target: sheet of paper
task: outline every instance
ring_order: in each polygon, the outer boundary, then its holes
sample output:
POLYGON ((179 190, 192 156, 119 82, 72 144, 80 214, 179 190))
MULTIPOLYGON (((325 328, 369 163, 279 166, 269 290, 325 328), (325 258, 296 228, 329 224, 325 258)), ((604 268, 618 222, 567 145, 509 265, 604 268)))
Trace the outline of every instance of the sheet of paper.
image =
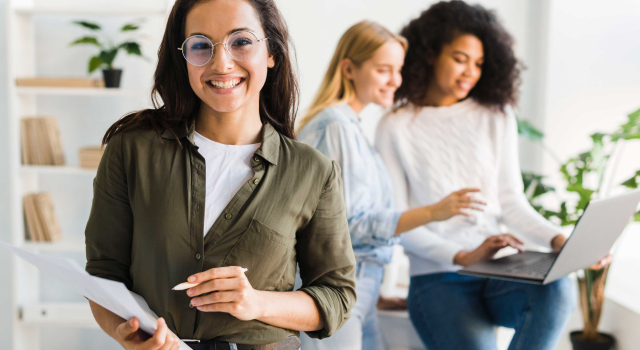
MULTIPOLYGON (((145 300, 139 295, 129 291, 124 284, 90 275, 73 260, 66 258, 44 255, 23 250, 1 241, 0 246, 4 247, 35 266, 48 275, 63 281, 78 293, 125 319, 136 317, 140 320, 140 328, 149 334, 154 334, 157 327, 157 316, 149 307, 145 300)), ((180 350, 186 350, 192 349, 181 341, 180 350)))

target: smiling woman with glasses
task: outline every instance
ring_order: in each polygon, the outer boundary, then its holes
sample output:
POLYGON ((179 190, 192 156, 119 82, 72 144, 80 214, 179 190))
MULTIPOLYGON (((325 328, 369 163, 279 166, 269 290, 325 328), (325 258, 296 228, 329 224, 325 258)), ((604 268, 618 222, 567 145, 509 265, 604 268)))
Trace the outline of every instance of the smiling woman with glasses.
POLYGON ((160 50, 153 91, 154 108, 129 114, 110 127, 103 140, 107 146, 94 183, 94 200, 86 230, 87 270, 90 274, 124 283, 132 291, 142 296, 160 319, 154 336, 140 331, 138 319, 124 320, 91 301, 92 312, 102 329, 127 349, 179 349, 178 336, 194 349, 298 350, 300 330, 315 338, 329 337, 348 319, 355 300, 355 263, 346 220, 339 166, 310 147, 294 141, 293 128, 298 98, 298 86, 289 50, 289 31, 272 0, 177 0, 172 10, 160 50), (304 285, 293 292, 297 265, 304 285), (171 290, 183 282, 191 283, 186 291, 171 290))

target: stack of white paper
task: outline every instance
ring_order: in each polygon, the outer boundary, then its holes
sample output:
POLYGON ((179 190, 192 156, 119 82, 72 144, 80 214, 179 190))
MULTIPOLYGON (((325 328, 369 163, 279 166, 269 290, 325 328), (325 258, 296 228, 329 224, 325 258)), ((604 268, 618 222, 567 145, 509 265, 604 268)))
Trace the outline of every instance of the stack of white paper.
MULTIPOLYGON (((149 307, 145 300, 140 296, 128 290, 124 284, 90 275, 73 260, 65 258, 43 255, 26 251, 9 244, 0 241, 0 246, 5 247, 20 257, 34 265, 42 271, 66 283, 77 292, 85 297, 127 320, 133 317, 138 317, 141 329, 149 334, 154 334, 156 330, 158 317, 149 307)), ((190 350, 191 348, 181 341, 180 350, 190 350)))

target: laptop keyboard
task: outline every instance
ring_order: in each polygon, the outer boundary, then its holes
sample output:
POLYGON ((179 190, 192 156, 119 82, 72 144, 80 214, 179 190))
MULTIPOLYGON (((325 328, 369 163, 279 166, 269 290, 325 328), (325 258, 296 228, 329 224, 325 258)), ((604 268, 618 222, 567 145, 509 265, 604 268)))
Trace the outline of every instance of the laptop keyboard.
POLYGON ((509 273, 520 274, 537 277, 545 277, 552 265, 556 258, 556 255, 548 255, 541 258, 527 263, 514 266, 505 271, 509 273))

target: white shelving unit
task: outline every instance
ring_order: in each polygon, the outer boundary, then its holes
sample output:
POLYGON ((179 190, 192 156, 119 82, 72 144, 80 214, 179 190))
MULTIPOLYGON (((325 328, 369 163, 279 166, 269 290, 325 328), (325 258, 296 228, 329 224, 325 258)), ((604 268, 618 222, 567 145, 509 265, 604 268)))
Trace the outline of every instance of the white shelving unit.
MULTIPOLYGON (((70 6, 68 0, 58 6, 58 0, 7 0, 7 22, 8 72, 10 111, 9 119, 11 154, 10 158, 11 198, 11 243, 23 249, 44 254, 68 255, 85 253, 84 237, 81 232, 75 232, 54 243, 46 242, 31 242, 25 239, 25 230, 22 198, 25 193, 40 191, 44 180, 50 177, 74 177, 73 181, 91 184, 96 173, 96 169, 85 169, 72 164, 64 166, 33 166, 21 164, 20 119, 25 116, 40 115, 50 115, 46 108, 39 108, 39 98, 43 96, 73 102, 89 98, 131 98, 147 102, 149 91, 132 89, 21 87, 15 85, 16 78, 37 75, 37 54, 43 55, 36 49, 36 24, 34 19, 44 16, 84 16, 103 17, 134 16, 138 17, 167 16, 173 0, 156 0, 154 8, 141 8, 135 2, 130 5, 139 7, 121 8, 106 6, 93 8, 88 6, 86 1, 78 2, 86 7, 70 6)), ((47 348, 40 338, 40 327, 59 327, 90 328, 98 327, 86 302, 42 302, 40 284, 41 276, 36 268, 14 256, 12 261, 13 313, 13 343, 11 348, 15 350, 34 350, 47 348)), ((86 222, 87 217, 79 217, 75 220, 86 222)), ((61 124, 61 134, 66 132, 61 124)), ((54 115, 61 118, 65 115, 54 115)))

